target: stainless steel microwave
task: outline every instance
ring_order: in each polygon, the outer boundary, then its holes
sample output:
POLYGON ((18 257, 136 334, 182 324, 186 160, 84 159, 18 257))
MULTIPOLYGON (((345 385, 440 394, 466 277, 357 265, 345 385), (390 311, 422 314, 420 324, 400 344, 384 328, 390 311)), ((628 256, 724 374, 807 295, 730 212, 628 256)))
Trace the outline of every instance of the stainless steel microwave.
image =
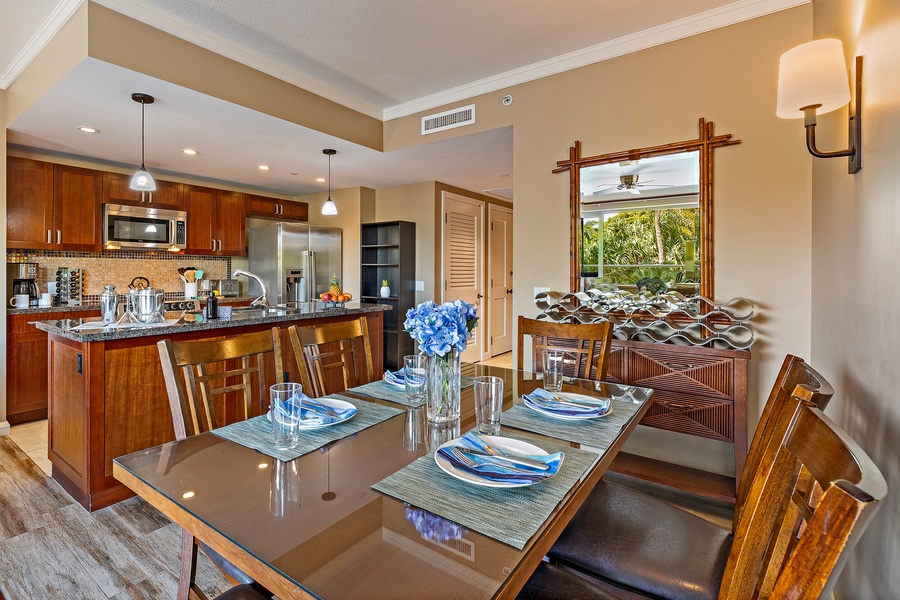
POLYGON ((172 250, 177 249, 184 250, 186 246, 186 212, 148 207, 103 204, 103 243, 105 247, 113 247, 172 250))

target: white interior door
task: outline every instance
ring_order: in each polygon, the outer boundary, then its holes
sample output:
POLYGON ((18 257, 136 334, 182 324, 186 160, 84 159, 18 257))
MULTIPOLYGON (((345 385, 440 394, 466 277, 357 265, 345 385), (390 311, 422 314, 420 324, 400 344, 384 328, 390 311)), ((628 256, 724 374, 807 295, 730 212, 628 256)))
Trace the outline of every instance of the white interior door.
POLYGON ((488 313, 487 323, 489 332, 486 346, 488 355, 495 356, 512 350, 512 222, 513 214, 510 209, 494 205, 488 205, 489 224, 488 231, 488 293, 487 297, 488 313))
POLYGON ((466 362, 476 362, 482 360, 484 328, 483 317, 484 313, 483 294, 483 238, 482 227, 484 207, 483 202, 446 192, 443 196, 443 231, 442 236, 443 258, 443 301, 463 300, 477 307, 480 321, 461 359, 466 362))

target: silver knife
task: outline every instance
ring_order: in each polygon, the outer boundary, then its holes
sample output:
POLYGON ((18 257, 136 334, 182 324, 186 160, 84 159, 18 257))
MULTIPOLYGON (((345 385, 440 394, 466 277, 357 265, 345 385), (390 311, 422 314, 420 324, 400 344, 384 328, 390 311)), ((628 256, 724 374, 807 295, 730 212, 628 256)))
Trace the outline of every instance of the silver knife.
POLYGON ((492 454, 477 450, 459 447, 457 446, 458 450, 465 454, 486 458, 493 459, 514 464, 524 465, 536 469, 544 471, 550 470, 550 466, 541 461, 524 457, 515 457, 506 455, 492 454))

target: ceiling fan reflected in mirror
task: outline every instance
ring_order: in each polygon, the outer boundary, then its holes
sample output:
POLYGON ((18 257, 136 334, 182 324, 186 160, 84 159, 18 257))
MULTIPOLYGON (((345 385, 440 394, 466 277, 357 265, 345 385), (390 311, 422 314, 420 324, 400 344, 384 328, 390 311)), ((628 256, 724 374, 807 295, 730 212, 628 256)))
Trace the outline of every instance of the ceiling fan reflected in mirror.
POLYGON ((640 188, 654 188, 673 187, 673 184, 652 184, 653 180, 647 180, 643 183, 638 183, 639 179, 639 174, 633 174, 629 175, 621 175, 619 184, 614 183, 600 184, 593 193, 593 195, 598 195, 622 191, 627 191, 634 195, 641 195, 640 188))

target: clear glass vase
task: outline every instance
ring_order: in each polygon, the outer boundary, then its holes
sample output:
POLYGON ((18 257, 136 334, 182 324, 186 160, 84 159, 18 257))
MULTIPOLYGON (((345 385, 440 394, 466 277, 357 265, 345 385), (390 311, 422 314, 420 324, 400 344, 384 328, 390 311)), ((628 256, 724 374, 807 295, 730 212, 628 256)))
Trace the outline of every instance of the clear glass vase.
POLYGON ((428 365, 427 419, 433 422, 442 423, 457 420, 460 415, 460 356, 458 351, 453 349, 444 356, 435 355, 429 358, 428 365))

